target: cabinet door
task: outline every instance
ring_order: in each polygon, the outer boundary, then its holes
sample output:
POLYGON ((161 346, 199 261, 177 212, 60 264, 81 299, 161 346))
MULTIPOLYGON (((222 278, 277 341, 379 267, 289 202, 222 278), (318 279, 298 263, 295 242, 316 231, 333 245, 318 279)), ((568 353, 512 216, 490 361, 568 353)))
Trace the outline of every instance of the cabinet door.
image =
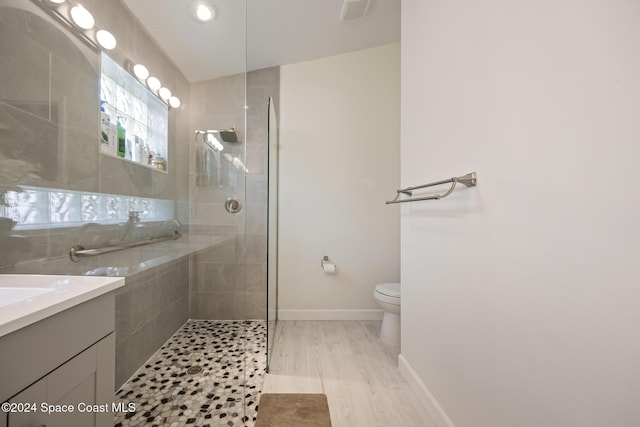
POLYGON ((40 402, 46 401, 46 378, 43 378, 20 393, 10 400, 11 403, 24 404, 35 404, 36 406, 35 410, 27 412, 13 412, 8 414, 8 426, 15 427, 31 427, 45 425, 45 420, 44 415, 40 411, 40 402))
POLYGON ((87 349, 11 399, 11 402, 22 403, 35 403, 37 407, 37 412, 10 413, 8 419, 8 427, 33 427, 37 426, 56 427, 72 427, 113 426, 113 414, 109 412, 111 408, 110 402, 105 402, 105 396, 113 396, 113 380, 107 377, 112 376, 113 367, 109 368, 109 363, 105 363, 105 359, 110 359, 109 355, 114 352, 114 341, 113 334, 110 335, 93 346, 87 349), (106 366, 107 374, 102 369, 106 366))

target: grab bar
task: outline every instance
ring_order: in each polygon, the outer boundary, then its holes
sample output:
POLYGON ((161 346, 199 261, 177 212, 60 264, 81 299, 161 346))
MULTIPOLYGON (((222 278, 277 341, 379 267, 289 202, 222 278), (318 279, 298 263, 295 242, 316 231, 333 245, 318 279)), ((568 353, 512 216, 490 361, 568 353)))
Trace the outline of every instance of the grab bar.
POLYGON ((457 182, 461 183, 468 187, 472 187, 477 185, 477 176, 476 172, 472 172, 460 177, 453 177, 449 179, 435 182, 418 186, 404 188, 404 189, 397 190, 397 195, 392 201, 386 201, 386 204, 391 204, 427 200, 435 200, 443 198, 449 195, 455 188, 457 182), (448 191, 442 194, 438 194, 430 196, 421 197, 404 199, 399 199, 402 193, 411 197, 414 190, 439 185, 447 183, 452 183, 452 184, 448 191))
POLYGON ((179 231, 175 231, 170 235, 161 237, 129 242, 118 245, 92 249, 86 249, 80 245, 74 245, 69 252, 69 258, 74 262, 79 262, 79 257, 84 257, 95 256, 135 247, 142 246, 154 243, 157 243, 169 240, 175 240, 183 236, 179 231))

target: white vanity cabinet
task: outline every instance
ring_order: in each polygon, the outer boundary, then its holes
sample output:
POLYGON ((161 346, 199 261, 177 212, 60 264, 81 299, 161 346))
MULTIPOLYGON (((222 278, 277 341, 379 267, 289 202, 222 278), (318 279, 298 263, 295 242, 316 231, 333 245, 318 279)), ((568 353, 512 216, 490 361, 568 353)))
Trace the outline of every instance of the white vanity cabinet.
POLYGON ((115 383, 115 297, 112 291, 69 308, 0 337, 0 401, 11 404, 9 412, 1 412, 0 427, 72 427, 113 426, 114 416, 111 405, 113 400, 115 383))

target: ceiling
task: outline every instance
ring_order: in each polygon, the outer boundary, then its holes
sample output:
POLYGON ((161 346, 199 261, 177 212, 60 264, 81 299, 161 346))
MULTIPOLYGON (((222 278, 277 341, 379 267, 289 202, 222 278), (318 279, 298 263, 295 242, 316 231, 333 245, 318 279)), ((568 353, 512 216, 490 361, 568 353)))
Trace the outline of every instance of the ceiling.
POLYGON ((400 41, 400 0, 372 0, 367 13, 363 18, 340 22, 343 0, 234 0, 206 0, 218 10, 216 19, 208 23, 197 22, 192 16, 191 7, 197 0, 122 0, 155 40, 191 83, 203 81, 227 75, 274 66, 300 62, 400 41))

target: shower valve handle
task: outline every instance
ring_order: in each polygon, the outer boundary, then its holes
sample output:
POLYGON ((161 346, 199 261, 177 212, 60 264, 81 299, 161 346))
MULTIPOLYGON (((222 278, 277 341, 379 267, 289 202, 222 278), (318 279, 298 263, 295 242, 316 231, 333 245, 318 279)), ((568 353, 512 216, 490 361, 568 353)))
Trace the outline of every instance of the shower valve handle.
POLYGON ((226 200, 225 205, 225 209, 230 213, 235 214, 241 211, 242 207, 242 204, 237 197, 228 197, 226 200))

